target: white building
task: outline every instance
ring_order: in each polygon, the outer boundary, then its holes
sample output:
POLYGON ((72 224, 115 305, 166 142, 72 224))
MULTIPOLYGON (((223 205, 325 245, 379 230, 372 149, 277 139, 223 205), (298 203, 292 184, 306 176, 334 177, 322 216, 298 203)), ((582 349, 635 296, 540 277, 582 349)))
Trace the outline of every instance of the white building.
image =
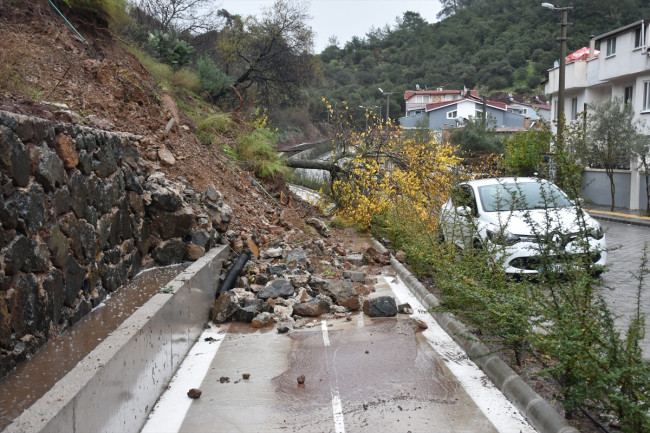
MULTIPOLYGON (((650 52, 648 48, 650 40, 650 19, 645 19, 592 38, 586 59, 579 59, 566 64, 565 73, 565 114, 567 122, 577 119, 579 113, 583 111, 587 104, 617 97, 631 102, 635 115, 635 120, 642 120, 645 124, 645 133, 650 135, 650 52), (597 47, 601 51, 597 55, 597 47)), ((641 182, 636 163, 632 163, 631 170, 619 170, 617 174, 624 185, 621 189, 617 183, 616 206, 638 209, 646 204, 645 181, 641 182), (624 197, 625 189, 629 189, 629 198, 624 197), (629 180, 629 186, 624 183, 625 174, 629 180)), ((549 79, 544 90, 552 99, 552 118, 557 119, 557 108, 559 84, 559 66, 549 70, 549 79)), ((599 195, 588 197, 598 204, 609 204, 607 192, 602 200, 599 195)), ((591 176, 589 172, 596 173, 598 170, 588 170, 587 177, 591 176)))

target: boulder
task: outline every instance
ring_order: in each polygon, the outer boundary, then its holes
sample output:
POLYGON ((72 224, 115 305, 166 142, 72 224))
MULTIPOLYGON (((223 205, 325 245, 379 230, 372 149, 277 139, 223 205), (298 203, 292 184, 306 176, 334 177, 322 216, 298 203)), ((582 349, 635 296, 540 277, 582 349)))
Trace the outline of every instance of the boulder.
POLYGON ((309 260, 303 250, 299 248, 297 248, 288 253, 284 263, 290 268, 302 267, 301 268, 309 267, 309 260))
POLYGON ((257 294, 260 299, 274 299, 280 297, 286 299, 294 295, 294 288, 289 281, 282 279, 278 280, 274 280, 257 294))
POLYGON ((307 317, 317 317, 323 314, 330 312, 330 306, 328 302, 320 299, 315 298, 303 303, 294 304, 293 311, 295 315, 307 317))
POLYGON ((353 284, 349 281, 334 281, 326 284, 321 290, 324 293, 330 296, 337 304, 345 307, 351 310, 358 310, 360 306, 359 298, 353 284))
POLYGON ((221 294, 216 300, 212 310, 211 315, 212 320, 216 323, 222 323, 226 321, 240 308, 236 294, 231 291, 226 292, 221 294))
POLYGON ((272 315, 268 312, 264 312, 259 314, 252 320, 252 326, 256 328, 260 328, 272 325, 274 323, 274 319, 272 315))
POLYGON ((307 220, 306 219, 306 223, 311 226, 314 227, 319 234, 324 237, 328 237, 332 236, 327 226, 322 220, 315 218, 311 218, 307 220))
POLYGON ((363 306, 363 310, 365 314, 371 317, 392 317, 397 315, 397 306, 396 302, 394 298, 389 296, 381 296, 372 299, 368 299, 364 301, 363 306))

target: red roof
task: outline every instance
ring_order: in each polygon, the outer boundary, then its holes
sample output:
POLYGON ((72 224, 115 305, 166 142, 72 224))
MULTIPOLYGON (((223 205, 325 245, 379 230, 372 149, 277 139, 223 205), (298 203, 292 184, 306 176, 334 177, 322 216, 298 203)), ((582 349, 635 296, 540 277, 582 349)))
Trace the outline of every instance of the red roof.
MULTIPOLYGON (((580 60, 587 60, 589 56, 589 51, 591 50, 587 47, 583 47, 578 50, 570 54, 565 58, 567 64, 568 63, 580 60)), ((597 58, 599 54, 599 50, 594 50, 594 58, 597 58)))

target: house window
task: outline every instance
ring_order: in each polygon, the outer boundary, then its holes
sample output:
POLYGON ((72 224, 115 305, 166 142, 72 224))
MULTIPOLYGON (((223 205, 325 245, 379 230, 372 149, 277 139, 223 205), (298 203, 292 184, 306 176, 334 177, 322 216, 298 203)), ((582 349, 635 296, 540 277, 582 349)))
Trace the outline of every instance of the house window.
POLYGON ((571 99, 571 120, 575 120, 577 119, 578 109, 578 101, 577 97, 571 99))
POLYGON ((614 37, 607 40, 606 56, 611 56, 615 54, 616 52, 616 38, 614 37))
POLYGON ((638 27, 635 31, 634 48, 639 48, 643 46, 645 41, 644 40, 645 38, 641 27, 638 27))
POLYGON ((646 81, 645 83, 644 81, 644 87, 643 102, 642 111, 646 112, 650 112, 650 81, 646 81))
POLYGON ((415 97, 415 101, 413 102, 420 103, 429 103, 430 101, 430 96, 428 95, 416 95, 415 97))
POLYGON ((453 111, 447 112, 447 119, 456 119, 458 117, 457 114, 457 110, 455 110, 453 111))
POLYGON ((633 90, 633 86, 626 86, 624 89, 624 101, 627 105, 628 101, 630 103, 632 103, 633 90))

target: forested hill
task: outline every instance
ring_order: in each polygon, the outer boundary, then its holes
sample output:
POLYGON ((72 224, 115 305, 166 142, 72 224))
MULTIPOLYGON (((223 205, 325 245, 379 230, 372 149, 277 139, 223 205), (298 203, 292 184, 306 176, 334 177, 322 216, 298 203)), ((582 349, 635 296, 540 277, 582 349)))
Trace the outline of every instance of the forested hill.
MULTIPOLYGON (((403 113, 403 91, 417 86, 435 88, 443 86, 448 89, 479 88, 482 92, 505 91, 521 94, 543 94, 542 83, 548 70, 559 56, 559 37, 561 12, 541 7, 541 0, 441 0, 448 16, 437 23, 427 23, 418 13, 406 12, 396 25, 373 30, 362 38, 355 38, 343 46, 331 45, 321 53, 326 84, 318 91, 332 101, 347 100, 349 107, 385 105, 386 99, 377 88, 396 93, 390 99, 391 118, 403 113)), ((569 30, 568 53, 589 44, 590 35, 597 35, 650 16, 650 5, 647 0, 577 0, 568 12, 569 30)), ((567 1, 555 2, 558 7, 568 5, 567 1)))

